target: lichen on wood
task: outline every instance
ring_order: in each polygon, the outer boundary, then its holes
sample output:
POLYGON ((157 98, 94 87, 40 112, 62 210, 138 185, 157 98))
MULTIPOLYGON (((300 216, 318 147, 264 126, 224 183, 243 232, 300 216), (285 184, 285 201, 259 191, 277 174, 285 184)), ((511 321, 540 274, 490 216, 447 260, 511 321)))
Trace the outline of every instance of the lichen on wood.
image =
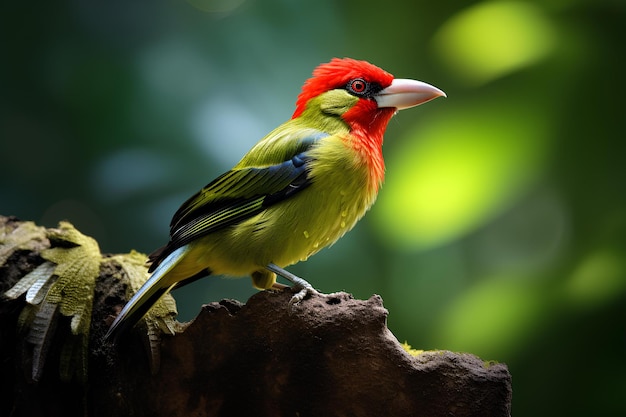
MULTIPOLYGON (((34 255, 38 264, 12 284, 2 295, 5 299, 14 300, 24 295, 24 302, 17 321, 20 336, 22 361, 30 367, 30 379, 37 382, 41 379, 59 324, 65 325, 60 316, 69 318, 69 332, 61 340, 57 339, 62 346, 56 359, 60 378, 67 381, 74 379, 86 384, 88 376, 88 354, 94 292, 101 268, 106 263, 113 262, 121 266, 122 273, 119 278, 125 280, 130 288, 129 295, 135 292, 148 278, 146 263, 147 256, 134 252, 112 256, 102 256, 96 240, 81 233, 68 222, 60 222, 58 228, 45 229, 30 222, 20 222, 14 218, 0 217, 0 267, 8 263, 13 255, 26 251, 34 255)), ((154 368, 158 366, 159 338, 162 333, 174 334, 176 307, 172 297, 167 295, 143 320, 148 331, 146 339, 152 353, 151 362, 154 368)))

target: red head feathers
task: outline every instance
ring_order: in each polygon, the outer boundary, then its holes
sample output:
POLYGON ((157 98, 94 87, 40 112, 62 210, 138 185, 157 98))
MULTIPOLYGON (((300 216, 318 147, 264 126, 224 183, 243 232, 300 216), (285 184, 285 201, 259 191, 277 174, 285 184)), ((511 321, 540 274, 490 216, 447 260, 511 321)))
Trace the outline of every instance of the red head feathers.
POLYGON ((343 89, 359 99, 350 103, 350 108, 338 107, 343 111, 341 114, 335 113, 331 116, 339 115, 349 127, 349 135, 343 136, 347 144, 368 166, 372 177, 371 184, 375 190, 383 179, 384 163, 382 153, 383 136, 389 121, 397 111, 419 105, 440 96, 445 96, 444 92, 428 84, 419 81, 407 79, 396 79, 389 73, 367 62, 348 58, 340 59, 335 58, 328 63, 322 64, 313 71, 313 77, 306 81, 298 98, 292 119, 301 116, 310 100, 330 90, 343 89))
POLYGON ((319 65, 313 72, 313 77, 306 81, 296 102, 296 109, 292 118, 298 117, 304 110, 308 101, 313 98, 327 91, 338 88, 344 88, 349 81, 357 78, 361 78, 368 82, 379 84, 382 89, 388 87, 392 82, 394 78, 391 74, 374 65, 367 62, 348 58, 334 58, 330 62, 319 65))

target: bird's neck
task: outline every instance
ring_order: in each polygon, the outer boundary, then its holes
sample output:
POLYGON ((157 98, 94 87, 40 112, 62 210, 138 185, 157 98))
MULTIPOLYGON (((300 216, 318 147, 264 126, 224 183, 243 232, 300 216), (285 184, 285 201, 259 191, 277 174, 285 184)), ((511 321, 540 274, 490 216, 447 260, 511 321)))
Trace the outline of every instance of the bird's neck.
POLYGON ((393 108, 378 108, 374 100, 361 100, 357 102, 347 103, 351 106, 348 110, 338 104, 332 105, 332 101, 328 100, 329 94, 326 94, 327 100, 323 104, 321 100, 313 100, 301 115, 292 119, 306 126, 331 134, 345 135, 348 146, 354 150, 364 164, 369 174, 369 184, 373 191, 377 192, 384 179, 385 166, 382 151, 383 138, 388 123, 397 110, 393 108), (326 107, 322 110, 322 104, 326 107))
POLYGON ((350 145, 364 160, 370 173, 370 184, 377 191, 384 179, 384 175, 385 167, 382 149, 384 134, 389 121, 397 111, 392 108, 384 108, 382 109, 373 109, 369 111, 354 109, 347 112, 342 117, 350 127, 350 145))

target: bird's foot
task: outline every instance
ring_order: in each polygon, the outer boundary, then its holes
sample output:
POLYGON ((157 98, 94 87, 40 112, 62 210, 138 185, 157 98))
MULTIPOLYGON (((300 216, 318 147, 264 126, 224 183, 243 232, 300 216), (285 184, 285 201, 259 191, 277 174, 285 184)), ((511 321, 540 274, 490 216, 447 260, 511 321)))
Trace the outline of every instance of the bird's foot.
POLYGON ((312 287, 307 281, 302 279, 302 283, 297 283, 291 288, 300 289, 297 293, 293 295, 289 303, 290 306, 296 305, 309 296, 315 294, 319 294, 319 292, 312 287))
MULTIPOLYGON (((290 306, 296 305, 306 298, 310 295, 315 294, 319 294, 319 292, 313 288, 311 284, 304 279, 299 277, 272 263, 269 263, 266 268, 272 272, 292 282, 293 286, 291 288, 298 290, 298 293, 294 294, 289 302, 290 306)), ((279 286, 283 284, 278 284, 279 286)))

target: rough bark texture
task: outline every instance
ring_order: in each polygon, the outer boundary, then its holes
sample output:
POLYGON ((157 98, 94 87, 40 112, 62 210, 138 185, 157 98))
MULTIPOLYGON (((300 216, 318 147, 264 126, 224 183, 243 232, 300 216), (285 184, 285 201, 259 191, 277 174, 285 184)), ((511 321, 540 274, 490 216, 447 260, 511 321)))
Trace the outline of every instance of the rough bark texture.
MULTIPOLYGON (((444 351, 426 352, 414 357, 406 352, 386 326, 387 313, 378 295, 364 301, 353 299, 349 294, 315 295, 296 306, 289 306, 291 292, 261 292, 251 297, 245 305, 229 300, 208 304, 183 332, 162 340, 160 369, 154 376, 150 372, 145 346, 138 332, 120 341, 116 347, 100 341, 116 303, 114 294, 122 293, 120 281, 112 280, 108 268, 102 267, 95 296, 90 346, 88 379, 86 383, 59 381, 54 346, 39 383, 28 382, 28 366, 21 359, 25 344, 15 327, 24 299, 0 300, 0 415, 5 416, 314 416, 510 416, 511 380, 506 365, 487 363, 472 355, 444 351)), ((35 252, 23 251, 14 254, 0 271, 0 291, 5 291, 21 275, 41 262, 35 252)), ((65 336, 58 333, 55 342, 65 336)))

